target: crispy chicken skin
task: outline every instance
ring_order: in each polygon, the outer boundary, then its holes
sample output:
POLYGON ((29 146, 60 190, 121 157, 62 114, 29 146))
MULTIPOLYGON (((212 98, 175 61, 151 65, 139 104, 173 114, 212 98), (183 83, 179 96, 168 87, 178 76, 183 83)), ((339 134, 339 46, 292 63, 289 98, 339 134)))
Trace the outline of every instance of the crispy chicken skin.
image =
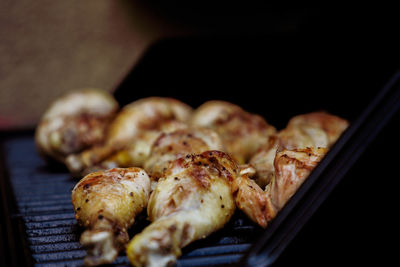
POLYGON ((37 148, 40 154, 46 158, 53 159, 63 163, 66 157, 70 154, 79 152, 91 146, 99 143, 103 141, 105 137, 107 128, 119 108, 118 104, 113 97, 104 91, 93 89, 83 89, 69 92, 54 101, 42 116, 35 133, 35 140, 37 148))
POLYGON ((339 137, 348 126, 348 121, 334 115, 324 112, 313 112, 310 113, 299 115, 292 118, 288 123, 287 127, 278 133, 278 136, 282 146, 288 149, 312 147, 320 147, 329 148, 339 137))
POLYGON ((327 152, 327 148, 304 148, 306 149, 284 150, 277 153, 274 163, 275 167, 275 177, 268 186, 266 190, 270 196, 272 203, 277 210, 280 210, 297 190, 311 172, 320 162, 327 152))
POLYGON ((238 208, 242 210, 248 217, 261 226, 265 228, 270 220, 274 218, 296 191, 327 152, 326 148, 306 148, 304 149, 284 150, 277 153, 274 162, 275 174, 265 190, 261 189, 251 177, 256 171, 250 167, 242 169, 237 179, 233 182, 232 189, 234 193, 236 203, 238 208))
MULTIPOLYGON (((144 162, 146 161, 150 154, 152 145, 160 135, 159 134, 172 132, 176 130, 183 129, 187 128, 189 126, 184 122, 172 120, 167 120, 169 121, 161 122, 156 130, 146 131, 139 133, 136 137, 134 141, 124 147, 124 148, 113 153, 102 161, 88 168, 82 173, 86 173, 98 170, 101 170, 118 167, 127 167, 134 166, 143 167, 144 162)), ((86 153, 86 150, 82 155, 87 158, 91 153, 86 153)))
POLYGON ((86 228, 81 237, 81 244, 87 248, 87 255, 84 261, 85 265, 99 265, 113 262, 117 256, 119 251, 123 250, 126 244, 129 240, 127 230, 133 223, 136 217, 147 205, 150 193, 150 180, 145 171, 139 168, 116 168, 105 171, 91 173, 80 180, 76 185, 72 191, 72 201, 75 213, 75 217, 80 224, 86 228))
POLYGON ((293 117, 289 122, 286 128, 282 130, 272 137, 267 144, 262 146, 249 161, 250 165, 254 167, 257 171, 254 177, 258 185, 263 188, 270 182, 271 178, 274 174, 274 165, 273 163, 275 156, 277 150, 286 149, 294 149, 312 147, 319 147, 330 148, 336 141, 348 126, 348 122, 341 118, 325 112, 314 112, 312 113, 304 114, 293 117))
POLYGON ((104 144, 94 147, 79 154, 72 155, 67 158, 67 166, 71 172, 77 175, 98 169, 104 169, 112 167, 137 166, 142 166, 150 151, 152 144, 161 132, 166 131, 172 131, 186 127, 186 123, 189 119, 192 113, 192 108, 185 104, 173 98, 150 97, 138 100, 124 107, 111 124, 104 144))
POLYGON ((258 185, 263 189, 271 181, 274 175, 274 161, 277 151, 280 146, 279 138, 275 135, 270 137, 267 143, 258 149, 257 153, 249 160, 249 165, 254 168, 255 174, 254 172, 253 178, 258 185))
POLYGON ((188 154, 197 154, 209 150, 217 150, 222 151, 224 150, 222 142, 218 134, 211 129, 195 127, 197 128, 188 128, 168 133, 162 133, 153 144, 150 155, 144 164, 144 168, 153 181, 157 181, 161 177, 167 169, 170 163, 176 159, 187 155, 188 154))
POLYGON ((147 210, 151 224, 131 240, 127 248, 127 254, 130 261, 134 266, 165 266, 176 261, 177 257, 181 255, 181 248, 198 239, 204 238, 213 232, 221 228, 229 221, 235 210, 235 205, 231 191, 231 182, 236 178, 238 168, 236 163, 227 154, 217 151, 207 151, 200 154, 187 156, 174 161, 166 172, 164 177, 160 179, 150 198, 147 210))
POLYGON ((222 101, 208 101, 196 109, 191 120, 191 124, 195 126, 206 127, 212 128, 220 135, 229 154, 241 164, 246 163, 259 147, 267 143, 270 136, 276 132, 275 128, 267 123, 261 116, 247 112, 240 107, 231 103, 222 101))

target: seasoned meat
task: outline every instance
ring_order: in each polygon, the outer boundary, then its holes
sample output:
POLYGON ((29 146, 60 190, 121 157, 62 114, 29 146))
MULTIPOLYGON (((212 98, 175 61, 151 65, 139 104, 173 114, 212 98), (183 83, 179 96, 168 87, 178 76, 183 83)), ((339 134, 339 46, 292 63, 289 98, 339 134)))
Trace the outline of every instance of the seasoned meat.
POLYGON ((193 110, 189 106, 175 99, 169 98, 151 97, 138 100, 124 107, 111 124, 104 144, 94 147, 79 154, 72 155, 67 158, 67 165, 70 171, 75 174, 80 175, 99 169, 105 169, 113 167, 142 166, 150 152, 150 148, 157 137, 164 131, 172 131, 186 127, 186 123, 189 119, 193 110))
POLYGON ((227 154, 217 151, 207 151, 200 154, 192 155, 175 160, 166 172, 165 177, 161 178, 151 195, 148 207, 148 215, 152 223, 139 234, 133 237, 127 248, 127 254, 131 263, 135 266, 165 266, 174 262, 181 253, 181 248, 196 240, 204 238, 213 232, 221 228, 229 221, 235 210, 235 205, 231 191, 231 183, 236 177, 238 168, 236 164, 227 154))
POLYGON ((117 256, 119 251, 125 248, 125 244, 129 241, 127 230, 134 222, 136 217, 147 205, 150 193, 150 181, 148 176, 141 168, 117 168, 104 171, 95 172, 86 176, 78 182, 72 191, 72 201, 77 221, 86 228, 81 237, 81 244, 87 248, 88 254, 84 261, 86 265, 96 265, 110 263, 114 261, 117 256))
POLYGON ((336 141, 348 126, 348 122, 343 119, 325 112, 314 112, 312 113, 304 114, 293 117, 289 122, 286 128, 277 133, 276 135, 270 138, 269 142, 261 147, 249 161, 250 165, 256 169, 256 174, 254 178, 259 186, 263 188, 269 183, 274 174, 274 168, 273 163, 277 150, 286 149, 301 149, 309 147, 323 147, 329 149, 336 141))
POLYGON ((160 176, 161 178, 171 162, 178 158, 186 156, 188 154, 197 154, 209 150, 218 150, 222 151, 224 150, 221 139, 217 133, 211 129, 195 127, 197 128, 188 128, 168 133, 161 134, 153 144, 150 154, 144 165, 144 168, 153 181, 157 181, 160 176))
POLYGON ((348 126, 348 122, 340 117, 324 112, 314 112, 293 117, 289 122, 286 128, 278 133, 278 136, 283 147, 290 149, 312 147, 320 147, 329 148, 338 138, 348 126))
POLYGON ((271 181, 264 190, 250 177, 255 174, 255 170, 250 167, 242 169, 239 176, 233 183, 233 190, 237 206, 255 222, 261 226, 266 227, 269 221, 274 218, 296 191, 327 152, 327 149, 321 148, 306 148, 304 149, 284 150, 277 153, 274 162, 274 167, 275 171, 271 181))
POLYGON ((196 109, 193 115, 191 122, 193 126, 208 127, 214 129, 221 137, 225 147, 228 153, 241 164, 246 163, 261 146, 268 143, 269 137, 276 132, 275 128, 267 123, 261 116, 247 112, 238 106, 224 101, 208 101, 196 109))
POLYGON ((117 103, 111 95, 104 91, 93 89, 83 89, 69 92, 54 101, 43 115, 36 129, 35 136, 35 140, 38 151, 43 157, 54 159, 62 163, 64 163, 66 157, 71 154, 79 152, 87 148, 100 143, 105 139, 106 131, 109 124, 114 117, 119 107, 117 103))

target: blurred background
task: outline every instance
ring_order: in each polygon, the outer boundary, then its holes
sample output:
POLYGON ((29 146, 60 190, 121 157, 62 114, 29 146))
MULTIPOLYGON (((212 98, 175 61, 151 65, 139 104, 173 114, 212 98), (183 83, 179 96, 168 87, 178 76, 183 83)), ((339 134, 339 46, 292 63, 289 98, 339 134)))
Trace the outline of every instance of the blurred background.
MULTIPOLYGON (((276 113, 276 105, 267 105, 271 101, 285 101, 286 118, 265 115, 269 121, 278 127, 292 115, 308 111, 306 104, 302 111, 294 101, 306 92, 308 98, 320 103, 312 108, 331 109, 323 100, 326 96, 337 98, 336 104, 353 106, 356 111, 375 93, 365 93, 379 90, 398 67, 395 16, 391 16, 387 10, 367 9, 345 7, 313 8, 299 6, 285 7, 273 5, 259 1, 236 3, 205 1, 140 1, 136 0, 96 1, 14 1, 3 0, 0 6, 0 129, 33 129, 44 111, 53 100, 69 90, 90 87, 97 88, 113 92, 122 105, 138 98, 153 95, 173 96, 196 106, 209 99, 223 99, 238 103, 253 112, 258 112, 264 115, 276 113), (356 94, 360 101, 355 101, 351 94, 356 94)), ((335 113, 351 119, 355 114, 340 114, 340 109, 334 108, 335 113)))
POLYGON ((25 0, 17 1, 7 1, 0 2, 0 129, 33 127, 50 102, 68 90, 86 87, 93 87, 111 91, 116 87, 132 66, 136 64, 148 46, 159 39, 182 34, 185 30, 181 26, 165 20, 139 1, 79 1, 75 0, 67 1, 54 1, 46 0, 38 2, 25 0))

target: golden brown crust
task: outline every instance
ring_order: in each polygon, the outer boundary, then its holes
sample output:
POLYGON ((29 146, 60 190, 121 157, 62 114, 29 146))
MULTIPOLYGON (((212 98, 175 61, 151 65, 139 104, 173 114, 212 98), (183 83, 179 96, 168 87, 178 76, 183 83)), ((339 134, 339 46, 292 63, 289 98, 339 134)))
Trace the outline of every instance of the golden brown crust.
POLYGON ((269 184, 273 177, 275 172, 274 167, 274 161, 276 154, 277 150, 281 147, 279 138, 275 134, 269 138, 267 143, 258 149, 258 150, 250 160, 249 163, 255 169, 255 173, 252 177, 261 188, 265 188, 266 185, 269 184))
POLYGON ((306 149, 285 150, 278 152, 274 160, 275 172, 275 178, 268 186, 267 190, 272 202, 279 211, 297 190, 304 181, 321 160, 327 152, 327 148, 304 148, 306 149))
POLYGON ((289 122, 286 128, 278 133, 279 138, 283 147, 290 149, 312 147, 322 147, 329 148, 339 137, 348 126, 348 122, 340 117, 324 112, 311 112, 313 113, 304 114, 293 117, 289 122))
POLYGON ((204 127, 209 127, 215 130, 221 136, 228 153, 240 163, 242 164, 247 162, 252 155, 256 152, 259 147, 268 142, 268 137, 276 132, 275 128, 267 123, 261 116, 247 112, 234 104, 222 101, 210 101, 205 103, 195 110, 191 122, 194 125, 204 127))
POLYGON ((265 195, 262 189, 256 184, 254 180, 249 177, 248 174, 242 173, 232 182, 232 190, 235 200, 237 207, 250 217, 249 218, 261 226, 266 227, 269 220, 270 220, 269 216, 271 213, 270 211, 266 211, 267 206, 266 199, 265 195))
POLYGON ((257 170, 257 172, 254 178, 259 185, 263 188, 269 183, 275 172, 274 165, 274 160, 276 152, 283 149, 298 149, 310 147, 323 147, 328 148, 333 145, 348 125, 347 121, 343 119, 325 112, 314 112, 312 113, 304 114, 293 117, 289 122, 286 128, 282 130, 274 136, 271 136, 268 143, 260 148, 250 160, 250 164, 257 170))
POLYGON ((251 177, 256 172, 253 170, 249 171, 246 169, 242 169, 241 173, 233 183, 232 188, 237 206, 255 222, 265 228, 270 220, 274 218, 279 211, 293 195, 323 157, 327 151, 325 148, 307 148, 301 149, 289 150, 285 149, 277 153, 274 162, 275 173, 271 181, 263 191, 251 177))
POLYGON ((172 162, 176 159, 191 154, 197 154, 209 150, 223 150, 222 142, 218 134, 210 129, 195 127, 197 128, 188 128, 179 130, 169 133, 162 133, 153 144, 150 154, 144 164, 144 168, 153 180, 157 180, 162 177, 165 171, 172 162))
POLYGON ((72 155, 66 159, 67 166, 72 173, 79 175, 93 169, 104 169, 112 167, 142 166, 149 154, 152 145, 156 138, 163 132, 169 132, 186 127, 186 122, 191 116, 192 110, 189 106, 175 99, 170 98, 152 97, 138 100, 124 107, 118 114, 109 127, 108 134, 105 143, 98 147, 93 148, 76 155, 72 155))
POLYGON ((135 236, 127 247, 127 254, 131 263, 136 266, 165 266, 174 262, 181 253, 181 248, 193 241, 205 237, 224 226, 234 213, 235 208, 230 185, 237 175, 237 164, 225 153, 218 151, 207 151, 200 154, 191 155, 175 160, 159 181, 149 200, 148 211, 149 219, 153 222, 143 232, 135 236))
POLYGON ((136 210, 141 210, 146 206, 149 193, 149 189, 147 184, 148 176, 141 168, 116 168, 105 171, 100 171, 91 173, 83 178, 77 183, 72 192, 72 201, 75 208, 76 218, 80 224, 86 227, 93 227, 98 220, 98 216, 101 215, 121 227, 124 227, 133 223, 136 210), (140 186, 141 190, 137 190, 140 186), (135 197, 137 200, 133 201, 135 197))
POLYGON ((118 115, 110 128, 110 132, 107 141, 108 144, 119 147, 123 147, 139 134, 142 132, 157 130, 158 131, 166 121, 177 121, 184 122, 188 121, 191 115, 192 111, 191 107, 178 100, 172 98, 152 97, 140 99, 124 107, 118 115))
POLYGON ((118 109, 118 105, 111 95, 103 91, 92 89, 84 89, 70 92, 55 100, 42 116, 35 133, 35 141, 38 151, 42 156, 54 159, 63 163, 66 157, 73 153, 77 153, 93 145, 103 142, 105 138, 108 126, 114 117, 118 109))
POLYGON ((150 180, 146 173, 140 168, 116 168, 111 170, 95 172, 86 176, 78 182, 72 191, 72 201, 75 212, 75 217, 79 223, 87 229, 81 236, 81 243, 88 248, 88 255, 85 260, 85 264, 94 265, 108 263, 112 262, 116 257, 121 249, 123 249, 129 238, 127 231, 134 221, 136 216, 146 207, 150 192, 150 180))

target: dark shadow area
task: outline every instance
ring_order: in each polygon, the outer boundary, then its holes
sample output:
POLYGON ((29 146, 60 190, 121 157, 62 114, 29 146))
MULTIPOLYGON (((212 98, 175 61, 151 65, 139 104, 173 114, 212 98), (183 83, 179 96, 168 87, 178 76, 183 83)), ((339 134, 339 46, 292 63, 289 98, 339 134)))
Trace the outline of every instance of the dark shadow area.
MULTIPOLYGON (((353 120, 383 85, 393 74, 399 65, 395 47, 396 41, 390 41, 390 34, 371 22, 364 22, 363 18, 316 9, 305 14, 303 10, 297 12, 303 16, 300 24, 295 27, 284 28, 283 25, 294 23, 277 16, 275 22, 278 26, 273 30, 267 27, 262 31, 250 31, 246 34, 223 34, 217 35, 210 29, 209 34, 161 40, 150 47, 144 57, 121 84, 114 95, 122 105, 137 99, 153 95, 175 97, 195 107, 208 100, 221 99, 234 102, 253 112, 261 114, 271 123, 279 128, 284 127, 288 119, 296 114, 322 109, 353 120), (386 42, 371 42, 378 38, 386 42)), ((253 17, 262 17, 262 13, 259 9, 253 17)), ((233 15, 222 14, 231 19, 233 15)), ((386 25, 385 21, 380 21, 380 25, 386 25)))

